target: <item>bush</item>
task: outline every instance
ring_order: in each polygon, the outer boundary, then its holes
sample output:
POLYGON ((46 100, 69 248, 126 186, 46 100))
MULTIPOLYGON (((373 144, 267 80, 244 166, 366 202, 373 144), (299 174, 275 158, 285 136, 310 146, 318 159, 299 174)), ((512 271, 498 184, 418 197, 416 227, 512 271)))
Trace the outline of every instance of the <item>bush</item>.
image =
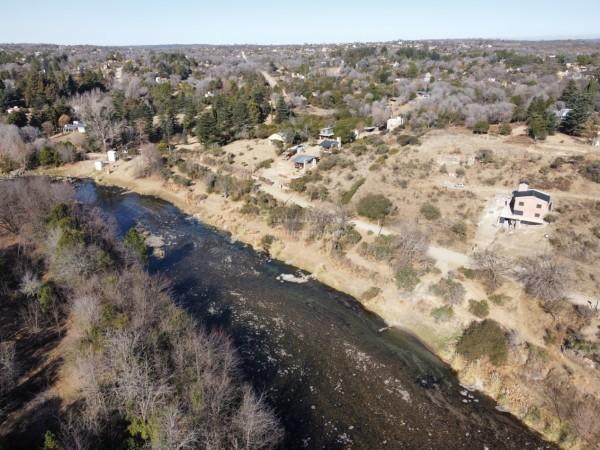
POLYGON ((471 299, 469 302, 469 311, 474 315, 479 318, 486 318, 489 314, 489 307, 488 303, 484 300, 478 301, 471 299))
POLYGON ((478 121, 473 127, 473 133, 476 134, 487 134, 489 130, 490 126, 488 122, 486 121, 478 121))
POLYGON ((436 308, 432 309, 431 315, 435 320, 437 322, 446 322, 450 320, 454 317, 454 313, 452 305, 446 305, 436 308))
POLYGON ((342 194, 341 199, 341 203, 344 204, 349 204, 352 199, 352 198, 359 188, 364 184, 365 180, 364 178, 361 178, 355 182, 349 190, 342 194))
POLYGON ((275 237, 269 234, 262 236, 260 243, 263 250, 265 252, 269 255, 270 251, 272 245, 275 240, 275 237))
POLYGON ((419 283, 420 279, 416 270, 410 265, 406 265, 398 269, 395 276, 396 283, 398 287, 403 291, 408 292, 412 292, 419 283))
POLYGON ((60 158, 58 152, 54 149, 50 147, 43 147, 38 153, 37 157, 39 165, 44 166, 57 166, 61 164, 60 158))
POLYGON ((129 229, 124 238, 124 245, 128 248, 145 264, 148 260, 148 249, 145 237, 134 228, 133 227, 129 229))
POLYGON ((511 135, 512 131, 512 129, 509 123, 503 123, 499 125, 498 133, 501 135, 508 136, 506 135, 511 135))
POLYGON ((431 287, 434 294, 442 298, 448 303, 452 305, 462 304, 466 292, 464 287, 459 282, 455 281, 450 277, 443 279, 431 287))
POLYGON ((361 300, 366 301, 370 300, 376 297, 381 293, 381 289, 377 287, 373 286, 366 291, 361 295, 361 300))
POLYGON ((499 306, 503 306, 511 300, 511 297, 508 296, 503 294, 493 294, 488 297, 489 300, 493 303, 499 306))
POLYGON ((397 138, 397 143, 401 146, 416 145, 420 145, 420 143, 419 139, 415 136, 409 135, 399 135, 397 138))
POLYGON ((486 319, 480 322, 473 321, 464 331, 457 344, 456 351, 468 361, 474 361, 484 357, 488 357, 491 363, 497 366, 502 364, 506 361, 508 354, 508 340, 505 332, 497 322, 491 319, 486 319))
POLYGON ((368 194, 359 201, 357 207, 357 211, 359 215, 375 220, 381 221, 391 212, 392 204, 388 198, 380 194, 368 194))
POLYGON ((589 163, 582 168, 581 172, 584 177, 589 179, 594 182, 600 183, 600 161, 594 161, 589 163))
POLYGON ((454 223, 451 227, 451 231, 462 241, 466 240, 467 234, 467 225, 463 222, 456 222, 458 223, 454 223))
POLYGON ((441 217, 441 213, 439 209, 435 206, 428 202, 424 204, 423 204, 420 209, 421 214, 428 220, 433 221, 433 220, 437 220, 441 217))
POLYGON ((257 164, 256 169, 257 170, 264 169, 262 168, 266 169, 270 168, 274 160, 270 158, 265 160, 264 160, 257 164))

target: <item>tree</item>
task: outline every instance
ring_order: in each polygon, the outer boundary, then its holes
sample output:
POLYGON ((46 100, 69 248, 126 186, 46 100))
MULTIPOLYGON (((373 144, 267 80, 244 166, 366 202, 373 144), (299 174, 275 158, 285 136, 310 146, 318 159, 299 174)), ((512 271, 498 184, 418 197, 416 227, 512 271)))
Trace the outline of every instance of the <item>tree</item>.
POLYGON ((159 171, 163 164, 162 157, 155 144, 146 144, 141 146, 139 151, 140 155, 136 158, 135 175, 137 177, 147 177, 159 171))
POLYGON ((119 134, 120 126, 114 120, 114 107, 111 97, 104 94, 98 89, 79 95, 73 99, 73 106, 77 113, 85 123, 87 132, 99 142, 105 152, 109 150, 109 143, 119 134))
POLYGON ((486 319, 481 322, 474 321, 465 329, 456 346, 456 351, 468 361, 474 361, 483 357, 488 357, 491 363, 497 366, 503 364, 506 360, 508 356, 508 341, 505 332, 497 322, 491 319, 486 319))
POLYGON ((560 262, 557 258, 552 255, 540 255, 522 259, 521 269, 517 271, 517 278, 524 284, 525 290, 531 296, 544 300, 555 300, 560 299, 564 296, 569 283, 570 273, 568 266, 560 262))
POLYGON ((572 108, 576 99, 579 95, 579 90, 575 81, 571 79, 567 84, 560 97, 559 96, 559 100, 564 102, 568 108, 572 108))
POLYGON ((27 125, 28 121, 26 113, 22 110, 18 110, 18 111, 13 112, 8 115, 6 120, 8 124, 12 124, 17 126, 19 127, 23 127, 27 125))
POLYGON ((357 205, 357 212, 361 215, 378 221, 381 227, 383 227, 383 223, 385 219, 391 212, 393 206, 390 200, 382 194, 369 194, 360 199, 357 205))
POLYGON ((591 109, 589 99, 585 94, 581 94, 575 96, 571 101, 570 105, 572 109, 562 121, 560 125, 560 131, 566 134, 573 135, 581 135, 584 129, 585 124, 589 117, 591 112, 590 109, 591 109))
POLYGON ((275 122, 277 123, 281 123, 287 121, 289 117, 289 110, 287 105, 284 100, 283 96, 280 96, 276 104, 275 113, 275 122))
POLYGON ((128 230, 125 236, 123 241, 126 248, 127 248, 145 265, 148 261, 149 256, 148 253, 148 248, 145 237, 135 228, 133 227, 128 230))
POLYGON ((213 111, 205 111, 200 117, 195 132, 196 135, 202 143, 209 144, 217 142, 216 124, 216 120, 213 111))

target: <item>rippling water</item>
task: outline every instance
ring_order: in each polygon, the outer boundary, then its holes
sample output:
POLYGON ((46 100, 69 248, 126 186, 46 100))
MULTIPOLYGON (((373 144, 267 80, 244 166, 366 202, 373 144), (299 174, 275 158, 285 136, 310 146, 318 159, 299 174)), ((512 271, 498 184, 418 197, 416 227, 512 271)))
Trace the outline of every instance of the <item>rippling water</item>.
POLYGON ((208 328, 222 328, 232 336, 241 356, 243 376, 266 396, 287 429, 284 448, 423 449, 506 449, 527 449, 552 447, 511 416, 495 409, 495 403, 479 393, 469 391, 460 386, 451 370, 414 338, 398 330, 378 331, 386 325, 380 318, 368 312, 354 299, 313 280, 302 283, 284 282, 277 278, 282 274, 304 275, 295 268, 266 258, 244 245, 231 241, 230 237, 187 216, 170 204, 154 198, 96 186, 86 181, 78 190, 79 199, 95 204, 114 220, 121 233, 137 223, 165 240, 165 258, 151 260, 150 270, 166 274, 173 282, 175 299, 208 328))

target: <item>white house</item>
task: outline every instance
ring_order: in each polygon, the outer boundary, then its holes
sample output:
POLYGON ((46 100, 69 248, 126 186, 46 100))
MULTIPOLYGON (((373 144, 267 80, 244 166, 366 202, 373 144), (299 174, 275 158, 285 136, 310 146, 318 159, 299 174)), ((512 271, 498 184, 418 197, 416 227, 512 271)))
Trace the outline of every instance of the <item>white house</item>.
POLYGON ((335 135, 333 127, 326 127, 322 129, 321 129, 319 133, 319 138, 322 139, 330 139, 334 138, 335 135))
POLYGON ((85 133, 86 131, 85 124, 82 122, 78 121, 74 121, 70 124, 65 124, 63 128, 63 132, 74 132, 85 133))
POLYGON ((117 158, 117 152, 114 150, 111 150, 107 151, 107 157, 109 162, 116 162, 117 158))
POLYGON ((271 144, 275 144, 277 142, 285 143, 286 141, 286 137, 284 133, 278 132, 279 133, 275 133, 269 136, 268 139, 271 144))
POLYGON ((96 172, 97 171, 102 171, 103 167, 103 161, 97 160, 96 160, 94 164, 96 172))
POLYGON ((404 118, 401 116, 396 116, 398 117, 391 118, 387 120, 387 122, 386 127, 388 131, 392 131, 395 129, 404 125, 404 118))

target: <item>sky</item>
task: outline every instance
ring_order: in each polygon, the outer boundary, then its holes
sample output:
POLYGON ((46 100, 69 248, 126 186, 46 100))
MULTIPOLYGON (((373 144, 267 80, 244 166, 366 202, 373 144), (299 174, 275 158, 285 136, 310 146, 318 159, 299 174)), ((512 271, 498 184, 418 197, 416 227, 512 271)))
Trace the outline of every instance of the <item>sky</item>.
POLYGON ((189 44, 289 44, 387 41, 399 39, 488 38, 521 39, 600 38, 600 0, 445 0, 218 0, 101 0, 58 1, 42 0, 0 0, 0 43, 42 43, 110 45, 189 44))

